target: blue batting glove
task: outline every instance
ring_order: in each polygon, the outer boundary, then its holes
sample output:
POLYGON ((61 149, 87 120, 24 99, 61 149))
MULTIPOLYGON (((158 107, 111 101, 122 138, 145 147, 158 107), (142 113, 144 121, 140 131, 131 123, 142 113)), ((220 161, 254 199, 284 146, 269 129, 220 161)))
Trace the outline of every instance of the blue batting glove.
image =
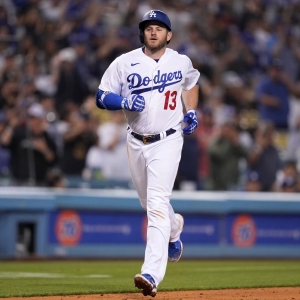
POLYGON ((188 124, 190 124, 184 128, 183 129, 183 134, 188 135, 192 134, 194 132, 198 125, 197 114, 195 110, 189 110, 184 117, 184 122, 188 124))
POLYGON ((129 98, 125 98, 123 99, 121 104, 122 108, 131 111, 142 112, 145 107, 145 100, 143 96, 139 95, 133 95, 129 98))

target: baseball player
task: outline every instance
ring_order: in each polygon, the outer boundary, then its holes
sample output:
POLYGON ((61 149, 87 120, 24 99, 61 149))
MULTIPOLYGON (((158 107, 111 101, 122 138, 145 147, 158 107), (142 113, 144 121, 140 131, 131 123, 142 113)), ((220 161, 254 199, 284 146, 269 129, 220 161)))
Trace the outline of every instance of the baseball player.
POLYGON ((183 247, 180 237, 183 227, 183 216, 175 214, 169 202, 178 168, 183 144, 183 134, 192 134, 197 126, 196 108, 198 99, 198 84, 199 72, 193 68, 191 61, 188 57, 166 47, 172 38, 171 23, 167 15, 159 10, 151 10, 145 14, 139 25, 139 35, 141 43, 145 46, 122 55, 113 61, 103 76, 96 97, 96 105, 101 109, 116 110, 123 109, 128 122, 127 145, 128 158, 132 179, 142 207, 146 210, 148 219, 147 240, 144 263, 140 274, 135 275, 134 280, 135 286, 140 289, 145 296, 150 295, 154 297, 157 291, 157 287, 164 277, 168 259, 172 262, 178 261, 182 255, 183 247), (184 117, 182 101, 187 112, 184 117))

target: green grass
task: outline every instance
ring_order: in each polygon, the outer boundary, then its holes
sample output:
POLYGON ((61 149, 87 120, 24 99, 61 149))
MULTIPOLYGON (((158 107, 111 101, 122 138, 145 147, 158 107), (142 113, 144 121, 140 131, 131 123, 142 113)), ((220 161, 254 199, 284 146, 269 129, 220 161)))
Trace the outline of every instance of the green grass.
MULTIPOLYGON (((0 263, 0 297, 23 296, 82 294, 103 293, 137 292, 133 284, 133 277, 140 269, 143 261, 63 261, 31 262, 17 261, 11 262, 5 261, 0 263), (51 278, 34 277, 42 275, 51 278), (110 277, 100 277, 106 274, 110 277)), ((230 260, 222 261, 216 260, 200 261, 182 261, 175 263, 169 263, 165 278, 159 287, 159 291, 179 290, 215 289, 232 288, 288 286, 300 286, 300 260, 296 261, 256 261, 230 260)))

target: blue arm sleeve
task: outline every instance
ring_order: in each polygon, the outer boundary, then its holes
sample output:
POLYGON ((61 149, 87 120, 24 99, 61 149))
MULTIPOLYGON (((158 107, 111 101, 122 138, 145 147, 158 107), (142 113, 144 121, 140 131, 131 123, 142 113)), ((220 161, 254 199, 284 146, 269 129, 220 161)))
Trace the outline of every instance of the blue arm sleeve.
POLYGON ((124 98, 115 93, 109 92, 105 92, 99 89, 96 95, 96 106, 101 109, 114 110, 118 110, 122 109, 121 103, 124 98))

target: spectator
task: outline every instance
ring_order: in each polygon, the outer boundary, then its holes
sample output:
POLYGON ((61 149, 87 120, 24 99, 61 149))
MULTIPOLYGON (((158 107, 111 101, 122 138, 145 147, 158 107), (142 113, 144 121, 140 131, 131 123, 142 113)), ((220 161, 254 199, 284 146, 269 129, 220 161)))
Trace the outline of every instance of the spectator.
POLYGON ((20 85, 16 78, 9 78, 11 79, 5 81, 1 87, 0 94, 0 108, 2 109, 6 109, 15 107, 17 103, 20 90, 19 92, 20 85))
POLYGON ((280 187, 281 188, 280 191, 286 193, 294 193, 298 192, 297 187, 297 179, 292 177, 288 177, 286 178, 285 178, 280 187))
POLYGON ((97 169, 102 172, 103 177, 107 179, 120 180, 131 180, 130 172, 127 160, 126 139, 127 131, 127 127, 124 115, 122 111, 111 111, 111 120, 100 125, 97 130, 98 138, 98 147, 93 147, 88 154, 87 165, 89 170, 97 169))
POLYGON ((36 45, 38 45, 40 34, 41 36, 44 21, 37 6, 35 5, 28 5, 26 9, 25 8, 24 13, 22 17, 22 26, 25 33, 24 37, 28 37, 32 38, 32 42, 36 45))
POLYGON ((226 71, 228 72, 224 72, 222 77, 222 82, 224 86, 224 104, 228 106, 233 109, 235 113, 237 113, 246 108, 247 104, 246 98, 245 95, 245 85, 241 77, 236 73, 232 71, 226 71))
POLYGON ((288 87, 283 80, 282 71, 283 65, 279 59, 273 59, 269 65, 267 71, 267 77, 262 80, 259 84, 258 91, 258 104, 260 116, 261 120, 266 121, 270 121, 274 123, 276 129, 281 129, 286 130, 288 126, 289 102, 289 96, 290 96, 288 87))
POLYGON ((46 131, 45 128, 46 123, 45 118, 45 112, 40 104, 35 103, 28 108, 28 121, 26 126, 18 126, 16 119, 10 119, 8 124, 1 136, 1 142, 3 146, 8 148, 11 152, 11 156, 10 167, 12 176, 16 184, 21 185, 30 185, 34 184, 39 185, 45 185, 46 181, 46 176, 48 169, 56 163, 57 157, 55 144, 46 131))
POLYGON ((236 114, 234 107, 231 106, 224 103, 224 98, 225 94, 223 89, 219 86, 214 88, 213 88, 210 94, 207 98, 208 99, 207 103, 210 108, 211 106, 214 122, 217 127, 221 127, 226 122, 235 120, 236 114))
POLYGON ((16 54, 13 49, 9 48, 4 51, 4 60, 2 66, 0 69, 0 109, 3 109, 15 106, 17 102, 20 91, 20 81, 22 80, 22 76, 21 71, 16 62, 16 54))
POLYGON ((102 73, 101 76, 102 76, 104 72, 103 68, 104 69, 109 66, 112 61, 119 56, 123 54, 129 50, 132 49, 132 44, 131 46, 129 38, 131 33, 126 30, 119 30, 111 29, 109 34, 110 38, 109 39, 105 44, 98 48, 97 52, 97 56, 98 62, 95 62, 100 64, 101 68, 100 72, 102 73))
POLYGON ((53 22, 59 22, 63 16, 63 12, 65 8, 66 4, 66 1, 56 0, 49 1, 45 0, 41 0, 40 3, 39 7, 44 18, 53 22))
POLYGON ((207 183, 207 179, 209 172, 209 163, 208 150, 208 146, 215 137, 217 133, 217 127, 215 123, 212 110, 208 107, 204 107, 199 114, 199 124, 195 132, 198 141, 199 153, 198 175, 199 179, 200 188, 205 189, 207 183))
POLYGON ((284 187, 291 187, 297 183, 298 175, 296 161, 292 160, 289 160, 285 161, 282 168, 277 172, 276 176, 276 180, 274 186, 274 191, 282 191, 283 186, 284 187))
POLYGON ((54 97, 49 96, 45 95, 41 95, 40 98, 40 104, 43 106, 46 116, 47 123, 46 130, 55 142, 57 150, 57 154, 59 158, 61 158, 63 153, 63 141, 62 134, 60 131, 60 126, 61 122, 59 118, 59 116, 55 108, 55 102, 54 97))
POLYGON ((11 48, 9 48, 2 52, 3 57, 3 61, 1 66, 0 67, 0 84, 4 84, 6 81, 14 78, 18 80, 21 80, 21 72, 16 62, 16 52, 11 48))
POLYGON ((272 50, 272 54, 277 57, 282 61, 284 70, 289 76, 293 81, 299 80, 300 71, 299 67, 300 59, 300 47, 297 38, 296 34, 291 28, 287 29, 283 24, 279 24, 276 37, 276 42, 272 50))
POLYGON ((250 50, 250 49, 242 39, 241 35, 238 28, 232 26, 229 30, 229 46, 227 50, 221 57, 221 63, 225 66, 223 66, 225 70, 234 72, 239 76, 246 78, 254 66, 254 61, 255 63, 254 57, 250 50))
POLYGON ((88 35, 83 33, 81 34, 74 34, 71 38, 71 43, 73 48, 74 48, 76 55, 75 67, 79 74, 81 78, 85 80, 87 84, 89 91, 94 91, 97 89, 98 85, 99 84, 98 79, 93 76, 92 71, 93 70, 96 63, 95 58, 91 53, 89 53, 88 35))
POLYGON ((262 191, 262 184, 260 180, 259 174, 255 171, 252 171, 247 174, 247 177, 245 185, 245 191, 252 192, 258 192, 262 191))
POLYGON ((59 168, 52 168, 47 172, 46 179, 47 186, 53 188, 65 188, 66 186, 66 180, 62 172, 59 168))
POLYGON ((182 150, 182 155, 181 160, 179 164, 177 176, 176 181, 176 186, 178 185, 179 189, 184 190, 198 190, 198 184, 199 178, 198 174, 199 158, 199 145, 197 140, 197 136, 192 135, 184 137, 184 142, 182 150))
POLYGON ((268 122, 263 122, 259 124, 259 125, 257 130, 255 134, 255 139, 253 148, 249 154, 249 169, 258 173, 260 180, 262 184, 262 191, 271 191, 276 178, 276 174, 280 167, 280 159, 278 151, 274 144, 274 127, 272 123, 268 122))
POLYGON ((246 150, 240 145, 239 140, 239 131, 235 123, 227 122, 221 128, 220 134, 216 138, 208 147, 208 151, 210 167, 210 172, 208 182, 209 189, 214 190, 237 190, 238 188, 240 176, 239 169, 239 162, 241 158, 246 158, 247 154, 246 150))
POLYGON ((75 106, 73 110, 66 111, 65 115, 66 129, 63 135, 64 147, 64 151, 60 161, 60 167, 66 176, 81 176, 85 166, 86 157, 88 150, 97 142, 97 138, 95 133, 89 129, 88 124, 88 115, 82 113, 75 106))
POLYGON ((58 112, 62 112, 68 105, 75 105, 79 107, 87 96, 88 94, 88 89, 86 84, 84 78, 81 78, 80 74, 75 67, 76 57, 76 51, 72 48, 65 48, 60 51, 58 55, 53 62, 53 80, 57 85, 57 89, 55 97, 58 112))

